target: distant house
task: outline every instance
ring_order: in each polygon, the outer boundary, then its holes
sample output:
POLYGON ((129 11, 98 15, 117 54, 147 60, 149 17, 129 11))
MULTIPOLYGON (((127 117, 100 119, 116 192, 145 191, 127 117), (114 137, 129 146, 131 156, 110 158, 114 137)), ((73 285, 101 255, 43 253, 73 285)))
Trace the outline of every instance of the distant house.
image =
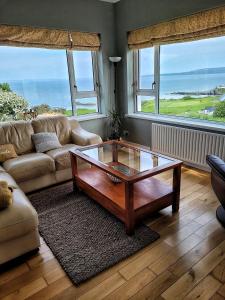
POLYGON ((215 110, 215 107, 207 107, 200 112, 206 115, 212 115, 215 110))

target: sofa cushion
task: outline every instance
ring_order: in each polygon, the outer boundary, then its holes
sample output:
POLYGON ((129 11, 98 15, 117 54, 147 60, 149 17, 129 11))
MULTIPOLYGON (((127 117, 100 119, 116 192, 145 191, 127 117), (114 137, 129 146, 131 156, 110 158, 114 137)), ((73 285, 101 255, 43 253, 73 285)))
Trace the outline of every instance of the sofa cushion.
POLYGON ((3 144, 5 145, 0 145, 0 163, 4 162, 9 159, 17 157, 17 155, 15 151, 14 146, 11 144, 3 144))
POLYGON ((42 176, 44 175, 55 171, 55 164, 53 159, 49 156, 45 154, 41 153, 29 153, 31 154, 27 154, 16 157, 18 158, 11 159, 3 163, 4 168, 17 182, 21 182, 42 176))
POLYGON ((35 229, 38 225, 38 218, 37 214, 35 210, 30 203, 23 192, 19 189, 15 189, 13 192, 13 204, 4 210, 0 211, 0 242, 7 241, 24 235, 35 229))
POLYGON ((31 139, 31 135, 34 133, 33 128, 30 122, 28 121, 17 121, 15 122, 4 122, 0 123, 0 138, 1 144, 13 144, 16 152, 19 155, 32 152, 34 149, 34 147, 31 139))
POLYGON ((71 139, 71 131, 70 124, 67 118, 63 116, 53 116, 51 117, 42 117, 32 120, 32 125, 35 133, 46 132, 55 132, 61 144, 64 145, 70 143, 71 139))
POLYGON ((70 155, 69 151, 73 149, 79 147, 73 144, 67 144, 58 149, 51 150, 45 153, 48 155, 53 159, 55 160, 56 169, 57 171, 66 169, 71 167, 70 155))
POLYGON ((32 139, 35 145, 36 152, 41 153, 42 153, 55 149, 62 147, 62 146, 59 142, 58 138, 56 134, 51 132, 43 132, 41 133, 37 133, 32 135, 32 139))

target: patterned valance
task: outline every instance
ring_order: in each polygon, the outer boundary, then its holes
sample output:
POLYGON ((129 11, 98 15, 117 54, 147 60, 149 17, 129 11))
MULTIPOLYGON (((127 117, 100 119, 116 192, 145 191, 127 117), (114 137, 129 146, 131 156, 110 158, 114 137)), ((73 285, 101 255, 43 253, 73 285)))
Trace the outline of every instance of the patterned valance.
POLYGON ((150 47, 154 45, 165 44, 179 42, 189 41, 207 38, 212 37, 225 35, 225 6, 213 9, 205 11, 192 15, 175 19, 170 21, 161 23, 144 28, 135 30, 128 33, 128 44, 130 49, 136 49, 150 47))
POLYGON ((100 38, 98 34, 94 33, 73 32, 72 32, 70 32, 71 39, 72 43, 72 48, 78 50, 90 50, 95 51, 99 50, 100 46, 100 38))
POLYGON ((45 48, 60 49, 69 49, 86 50, 90 50, 94 51, 99 50, 100 46, 100 36, 96 33, 75 32, 63 30, 55 30, 40 28, 36 28, 20 26, 0 25, 0 45, 31 47, 45 48))

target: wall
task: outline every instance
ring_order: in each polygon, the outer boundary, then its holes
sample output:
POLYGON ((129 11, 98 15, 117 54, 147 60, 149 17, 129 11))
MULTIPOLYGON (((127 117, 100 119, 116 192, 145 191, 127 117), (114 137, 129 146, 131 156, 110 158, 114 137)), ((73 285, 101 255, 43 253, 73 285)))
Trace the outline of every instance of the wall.
MULTIPOLYGON (((225 4, 224 0, 143 0, 122 0, 114 5, 110 3, 94 0, 46 0, 42 1, 34 0, 0 0, 0 24, 24 25, 42 27, 67 29, 93 32, 97 32, 101 34, 102 48, 102 62, 103 68, 102 77, 102 100, 106 109, 102 112, 107 112, 113 97, 113 70, 108 60, 108 56, 119 55, 124 58, 118 67, 118 93, 117 105, 119 110, 126 114, 128 105, 127 98, 127 63, 126 59, 127 51, 127 31, 157 23, 177 17, 194 13, 195 12, 225 4)), ((124 126, 130 133, 129 138, 133 141, 148 145, 150 145, 151 129, 151 122, 147 120, 127 119, 124 126)), ((91 121, 82 121, 83 126, 87 129, 95 132, 105 137, 107 133, 106 119, 99 119, 91 121)))
MULTIPOLYGON (((103 71, 101 75, 102 81, 102 101, 106 104, 101 107, 106 107, 105 112, 103 109, 103 113, 106 113, 112 99, 113 95, 112 79, 113 77, 111 65, 109 64, 108 57, 115 55, 114 9, 112 4, 96 0, 44 0, 40 1, 36 0, 0 0, 0 24, 23 25, 61 29, 70 29, 76 31, 96 32, 101 34, 102 49, 102 59, 103 71)), ((98 119, 91 121, 82 121, 82 125, 86 128, 100 134, 105 137, 106 135, 105 125, 106 119, 98 119)))
MULTIPOLYGON (((225 4, 224 0, 181 0, 126 0, 122 0, 115 5, 116 34, 117 46, 117 55, 122 56, 122 61, 118 67, 118 94, 117 103, 118 109, 124 113, 127 113, 128 104, 127 87, 127 32, 139 28, 155 24, 178 17, 191 14, 203 10, 219 6, 225 4)), ((135 142, 150 146, 151 134, 151 121, 147 120, 141 120, 129 118, 125 120, 124 129, 128 129, 130 134, 129 139, 135 142)))

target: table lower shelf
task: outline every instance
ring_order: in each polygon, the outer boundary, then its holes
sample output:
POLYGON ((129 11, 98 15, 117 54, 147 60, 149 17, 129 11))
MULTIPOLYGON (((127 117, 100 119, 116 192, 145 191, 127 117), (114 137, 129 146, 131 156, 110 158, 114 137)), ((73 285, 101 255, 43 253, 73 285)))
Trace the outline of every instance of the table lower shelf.
MULTIPOLYGON (((79 179, 105 197, 106 197, 119 207, 125 210, 125 186, 124 182, 115 184, 109 178, 106 173, 95 167, 90 168, 81 170, 78 171, 78 183, 79 179)), ((147 206, 157 204, 153 202, 155 202, 166 197, 172 196, 173 192, 172 187, 157 179, 153 177, 134 183, 134 210, 136 211, 142 208, 147 206)))

